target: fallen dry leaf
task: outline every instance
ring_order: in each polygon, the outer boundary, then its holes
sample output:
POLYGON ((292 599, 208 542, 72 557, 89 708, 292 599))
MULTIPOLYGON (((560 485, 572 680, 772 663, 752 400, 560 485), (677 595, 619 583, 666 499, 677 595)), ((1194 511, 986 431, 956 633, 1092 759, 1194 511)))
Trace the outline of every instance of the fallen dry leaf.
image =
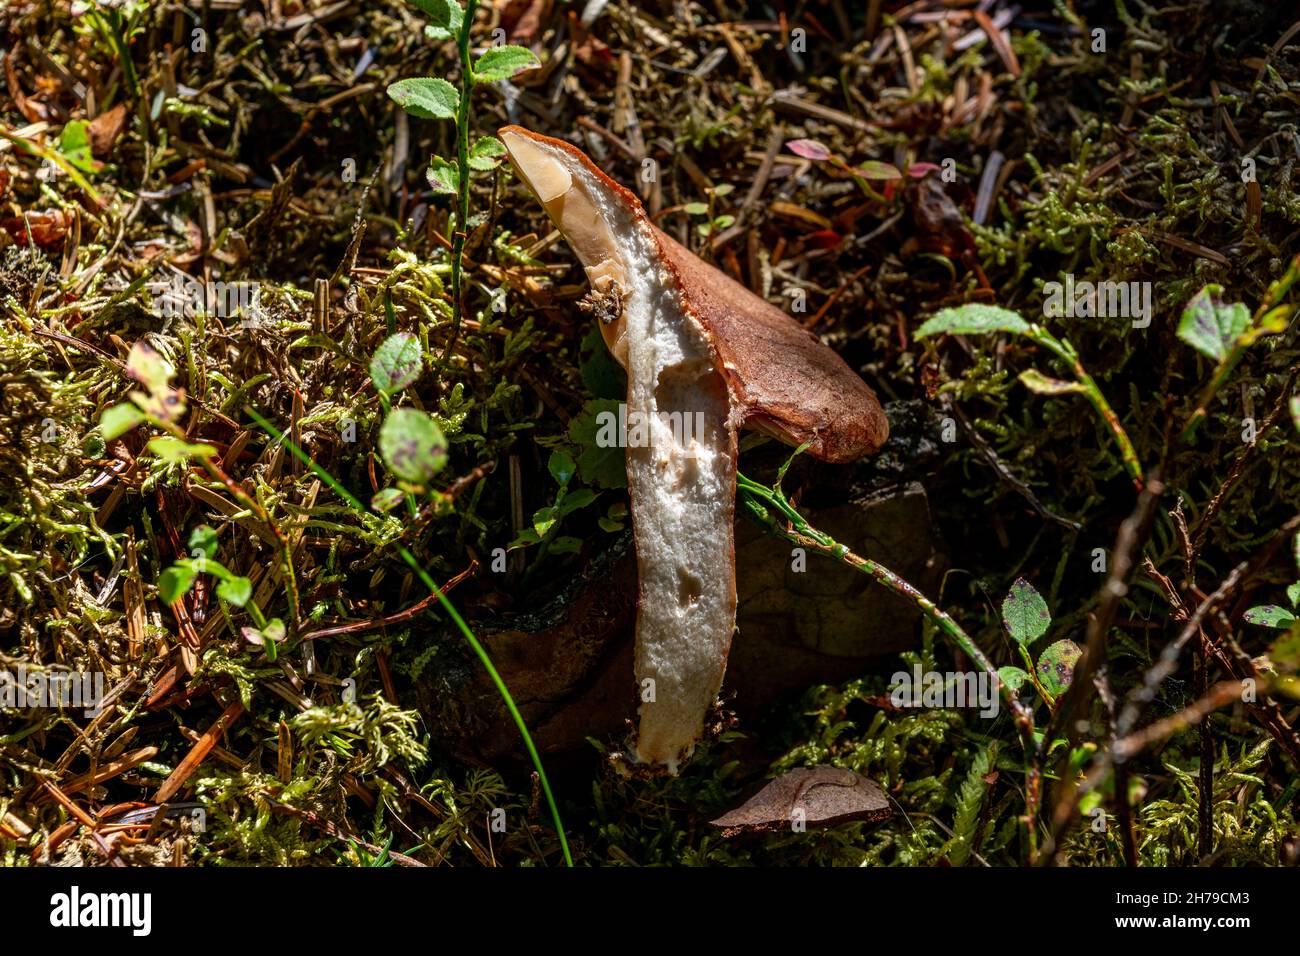
POLYGON ((712 821, 712 825, 723 828, 723 836, 730 837, 745 833, 770 833, 796 829, 800 823, 810 827, 828 827, 855 821, 882 821, 892 814, 887 797, 877 783, 850 770, 823 765, 810 768, 799 768, 774 779, 741 806, 712 821))
POLYGON ((120 104, 94 117, 89 124, 88 134, 90 139, 93 154, 97 157, 108 156, 116 140, 125 128, 126 109, 124 104, 120 104))
POLYGON ((62 210, 55 210, 48 212, 30 212, 23 216, 9 217, 0 222, 0 226, 13 237, 18 245, 26 245, 28 241, 28 228, 30 227, 32 241, 39 247, 52 246, 62 241, 67 234, 73 222, 72 215, 62 210))

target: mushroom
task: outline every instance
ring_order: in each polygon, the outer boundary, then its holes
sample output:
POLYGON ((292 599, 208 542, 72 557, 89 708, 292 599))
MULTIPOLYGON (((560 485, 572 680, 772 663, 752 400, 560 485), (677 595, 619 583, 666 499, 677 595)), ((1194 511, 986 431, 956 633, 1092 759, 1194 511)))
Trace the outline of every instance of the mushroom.
POLYGON ((611 354, 628 372, 626 462, 639 576, 634 675, 642 697, 632 759, 676 773, 702 733, 705 717, 721 686, 735 623, 736 597, 733 534, 738 432, 742 426, 760 430, 828 462, 845 463, 877 450, 888 437, 888 422, 874 393, 834 352, 785 313, 698 258, 652 224, 635 195, 609 178, 575 146, 509 125, 498 132, 512 163, 582 262, 593 290, 588 298, 611 354))

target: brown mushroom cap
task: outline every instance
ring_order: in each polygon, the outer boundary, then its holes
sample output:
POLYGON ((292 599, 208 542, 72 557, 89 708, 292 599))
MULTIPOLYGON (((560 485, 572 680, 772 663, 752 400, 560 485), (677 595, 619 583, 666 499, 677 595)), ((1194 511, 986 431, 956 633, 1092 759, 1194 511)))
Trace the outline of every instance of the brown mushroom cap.
MULTIPOLYGON (((888 438, 888 420, 873 390, 833 351, 789 315, 690 252, 651 223, 636 195, 606 176, 583 152, 566 142, 510 125, 499 131, 519 169, 511 141, 516 136, 562 150, 584 166, 608 189, 607 198, 622 203, 630 214, 648 227, 658 246, 665 266, 671 271, 685 306, 702 327, 723 371, 742 425, 768 433, 791 445, 810 443, 807 452, 820 459, 836 463, 849 462, 879 449, 888 438)), ((546 186, 529 183, 545 202, 546 186)))
POLYGON ((888 438, 888 421, 875 393, 838 355, 786 313, 694 255, 662 231, 654 230, 666 262, 675 274, 686 306, 707 332, 727 377, 734 401, 744 410, 743 425, 768 433, 793 446, 809 443, 808 452, 817 458, 835 463, 850 462, 879 449, 888 438))

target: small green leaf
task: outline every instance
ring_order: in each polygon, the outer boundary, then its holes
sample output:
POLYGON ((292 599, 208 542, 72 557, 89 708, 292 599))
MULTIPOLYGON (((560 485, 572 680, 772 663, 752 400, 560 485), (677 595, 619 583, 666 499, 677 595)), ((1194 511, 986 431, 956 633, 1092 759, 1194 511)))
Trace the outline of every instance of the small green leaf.
POLYGON ((169 363, 151 346, 144 342, 136 342, 132 347, 127 357, 126 370, 129 376, 142 384, 152 395, 167 388, 173 371, 169 363))
POLYGON ((1261 605, 1249 609, 1244 613, 1243 618, 1247 623, 1276 628, 1289 628, 1296 620, 1296 616, 1284 608, 1274 605, 1261 605))
POLYGON ((419 339, 412 333, 400 332, 386 338, 376 350, 369 366, 370 377, 377 390, 388 396, 394 395, 414 382, 422 372, 422 357, 419 339))
POLYGON ((866 179, 879 181, 902 180, 902 174, 896 167, 890 164, 878 161, 868 161, 858 166, 858 172, 866 179))
POLYGON ((473 65, 473 78, 475 83, 488 83, 509 79, 521 72, 539 67, 541 63, 534 54, 525 47, 514 45, 493 46, 483 53, 473 65))
POLYGON ((540 543, 541 538, 534 529, 529 528, 522 530, 515 540, 510 543, 507 550, 512 550, 534 544, 540 543))
POLYGON ((582 543, 581 539, 571 536, 558 536, 551 544, 551 549, 552 553, 579 553, 582 543))
POLYGON ((88 133, 90 124, 84 120, 73 120, 65 125, 59 140, 59 153, 75 167, 85 173, 98 173, 104 164, 94 159, 88 133))
POLYGON ((1034 369, 1028 369, 1020 374, 1019 381, 1027 388, 1036 394, 1055 395, 1084 392, 1084 388, 1080 383, 1060 380, 1049 377, 1034 369))
POLYGON ((151 439, 147 446, 148 450, 170 464, 182 463, 193 457, 208 458, 216 456, 218 451, 214 446, 204 443, 192 443, 170 436, 159 436, 151 439))
POLYGON ((1300 394, 1291 397, 1288 404, 1291 417, 1294 425, 1299 432, 1300 430, 1300 394))
POLYGON ((1061 640, 1049 646, 1040 657, 1036 666, 1037 676, 1044 689, 1054 697, 1058 697, 1068 689, 1073 679, 1075 665, 1082 654, 1080 648, 1071 640, 1061 640))
POLYGON ((110 441, 133 429, 146 420, 146 415, 131 403, 123 402, 108 408, 101 415, 99 429, 105 441, 110 441))
POLYGON ((983 304, 972 303, 958 307, 941 310, 924 323, 915 334, 918 339, 941 333, 958 334, 980 334, 996 332, 1008 332, 1025 335, 1030 329, 1030 325, 1016 313, 1000 307, 983 304))
POLYGON ((426 173, 426 179, 435 193, 446 195, 457 195, 459 187, 459 168, 457 164, 437 156, 432 156, 426 173))
POLYGON ((587 488, 581 488, 565 495, 561 501, 557 501, 556 510, 561 518, 593 502, 597 498, 596 493, 587 488))
POLYGON ((284 641, 286 634, 286 627, 283 621, 279 618, 273 618, 268 621, 266 627, 261 632, 264 638, 272 642, 278 643, 284 641))
POLYGON ((1178 338, 1204 354, 1219 361, 1223 361, 1241 336, 1246 332, 1250 325, 1250 314, 1245 304, 1238 302, 1226 304, 1220 299, 1224 289, 1220 285, 1211 283, 1202 288, 1190 301, 1184 310, 1177 331, 1178 338))
POLYGON ((429 18, 429 24, 425 29, 425 35, 436 40, 447 39, 459 34, 463 20, 463 8, 454 0, 412 0, 413 4, 429 18))
POLYGON ((537 510, 533 515, 532 520, 534 529, 539 536, 544 538, 560 518, 554 506, 547 506, 537 510))
POLYGON ((1013 690, 1018 690, 1026 683, 1030 680, 1030 675, 1024 670, 1018 667, 1008 666, 999 668, 997 672, 1001 682, 1013 690))
POLYGON ((371 509, 382 513, 387 512, 400 505, 405 498, 405 494, 400 489, 390 487, 379 490, 371 499, 371 509))
POLYGON ((1293 608, 1300 609, 1300 582, 1296 582, 1287 587, 1286 591, 1287 597, 1293 608))
POLYGON ((408 113, 419 118, 434 119, 454 119, 459 102, 459 92, 448 81, 435 77, 415 77, 400 80, 387 87, 387 95, 396 102, 408 113))
POLYGON ((1012 637, 1019 643, 1025 646, 1030 646, 1046 632, 1051 622, 1051 616, 1045 601, 1037 591, 1023 578, 1018 578, 1013 584, 1002 605, 1002 614, 1004 623, 1012 637))
POLYGON ((1288 673, 1293 673, 1300 670, 1300 625, 1294 625, 1269 648, 1268 657, 1278 670, 1288 673))
POLYGON ((585 404, 581 413, 569 422, 569 438, 583 449, 577 458, 578 472, 585 484, 602 488, 626 488, 626 452, 615 442, 611 444, 600 440, 602 431, 609 431, 602 424, 609 415, 617 420, 619 401, 612 399, 592 399, 585 404))
POLYGON ((217 532, 207 524, 201 524, 194 527, 191 532, 188 541, 189 554, 193 559, 196 551, 209 559, 215 559, 218 549, 217 532))
POLYGON ((699 202, 691 202, 686 204, 681 208, 689 215, 705 215, 709 212, 709 207, 707 203, 699 202))
POLYGON ((548 460, 548 470, 557 483, 562 486, 567 486, 576 470, 576 463, 569 453, 562 450, 552 452, 548 460))
POLYGON ((240 607, 244 606, 252 595, 252 583, 247 577, 237 576, 232 577, 221 581, 217 586, 216 592, 218 597, 230 603, 240 607))
POLYGON ((166 604, 171 605, 181 598, 190 588, 194 580, 195 574, 188 566, 174 565, 164 570, 160 576, 157 585, 159 598, 166 604))
POLYGON ((381 455, 388 467, 397 477, 416 484, 427 484, 447 463, 447 444, 441 428, 428 413, 403 407, 391 410, 381 429, 378 442, 381 455))
POLYGON ((487 171, 496 167, 506 155, 505 147, 495 136, 485 136, 478 139, 471 148, 467 158, 468 167, 481 171, 487 171))

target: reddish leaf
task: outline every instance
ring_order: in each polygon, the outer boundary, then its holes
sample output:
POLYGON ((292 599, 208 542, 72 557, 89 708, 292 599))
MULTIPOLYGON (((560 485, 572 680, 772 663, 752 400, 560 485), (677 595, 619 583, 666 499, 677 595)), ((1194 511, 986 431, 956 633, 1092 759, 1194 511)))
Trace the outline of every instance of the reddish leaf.
POLYGON ((832 155, 828 148, 816 140, 806 139, 796 139, 788 141, 785 145, 795 154, 807 159, 821 161, 829 160, 832 155))

